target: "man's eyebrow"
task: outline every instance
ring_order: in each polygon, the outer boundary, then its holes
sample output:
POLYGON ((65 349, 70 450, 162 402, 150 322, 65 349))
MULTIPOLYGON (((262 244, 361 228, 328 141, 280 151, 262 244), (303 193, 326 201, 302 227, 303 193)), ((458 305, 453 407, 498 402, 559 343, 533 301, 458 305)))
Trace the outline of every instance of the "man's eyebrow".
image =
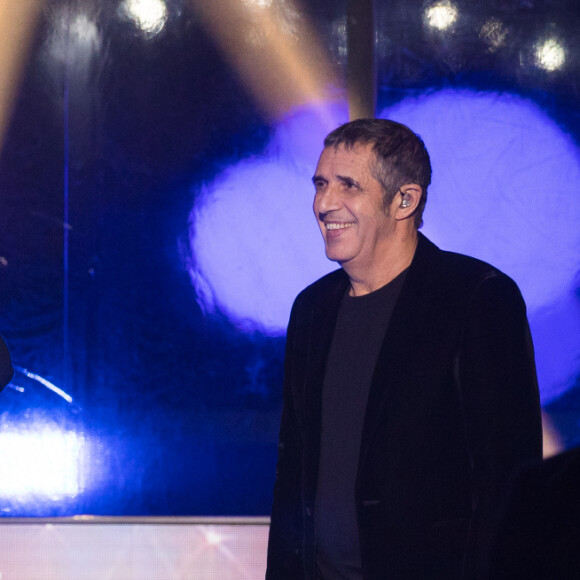
POLYGON ((338 175, 336 176, 337 180, 346 185, 353 186, 357 187, 356 188, 360 189, 360 183, 351 177, 347 176, 342 176, 338 175))
POLYGON ((321 181, 325 183, 328 183, 328 180, 323 177, 319 175, 314 175, 312 178, 312 183, 315 184, 321 181))

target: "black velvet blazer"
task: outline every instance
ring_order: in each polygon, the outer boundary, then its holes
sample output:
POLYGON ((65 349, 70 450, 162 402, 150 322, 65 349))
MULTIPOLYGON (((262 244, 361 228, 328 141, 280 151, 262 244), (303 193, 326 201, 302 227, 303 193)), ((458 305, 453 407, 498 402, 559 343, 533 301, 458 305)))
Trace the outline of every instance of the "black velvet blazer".
MULTIPOLYGON (((512 471, 517 464, 542 457, 541 420, 533 350, 523 300, 515 282, 490 265, 462 255, 442 251, 421 235, 384 340, 372 380, 363 430, 355 493, 364 579, 472 579, 485 577, 486 552, 498 505, 512 471)), ((314 579, 316 550, 314 516, 321 424, 321 395, 325 366, 341 299, 349 285, 345 271, 337 270, 305 289, 294 302, 287 334, 284 397, 268 551, 267 580, 314 579)))

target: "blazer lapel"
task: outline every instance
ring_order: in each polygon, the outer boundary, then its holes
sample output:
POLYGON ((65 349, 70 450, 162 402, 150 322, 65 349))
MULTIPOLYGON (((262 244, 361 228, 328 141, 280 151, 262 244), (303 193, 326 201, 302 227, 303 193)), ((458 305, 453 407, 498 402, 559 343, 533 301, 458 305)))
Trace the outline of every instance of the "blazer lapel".
POLYGON ((335 273, 338 279, 332 280, 324 290, 319 303, 315 304, 310 313, 308 345, 309 359, 307 364, 305 384, 305 399, 308 408, 313 410, 315 421, 319 421, 322 389, 327 360, 333 336, 341 301, 348 286, 348 279, 344 271, 340 270, 335 273))
POLYGON ((309 358, 306 368, 306 374, 303 389, 305 436, 309 443, 304 447, 309 456, 304 459, 309 467, 306 474, 306 489, 314 493, 316 487, 320 449, 322 397, 322 389, 328 356, 336 324, 338 313, 342 299, 348 287, 348 278, 343 270, 338 270, 320 294, 321 298, 311 309, 308 324, 308 348, 309 358))

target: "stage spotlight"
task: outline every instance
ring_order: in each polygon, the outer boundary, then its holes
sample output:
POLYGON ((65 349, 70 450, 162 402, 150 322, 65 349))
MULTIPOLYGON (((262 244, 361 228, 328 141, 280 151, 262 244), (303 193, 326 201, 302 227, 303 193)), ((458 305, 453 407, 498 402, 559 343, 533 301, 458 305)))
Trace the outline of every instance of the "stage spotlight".
MULTIPOLYGON (((308 19, 294 4, 292 0, 277 1, 269 0, 191 0, 192 9, 235 69, 244 83, 266 115, 273 119, 280 119, 290 111, 307 103, 323 104, 331 92, 330 88, 339 84, 334 66, 328 58, 326 50, 308 19)), ((319 111, 324 115, 324 106, 319 111)))
POLYGON ((96 24, 87 15, 79 14, 73 18, 69 25, 70 37, 75 39, 77 43, 85 43, 92 46, 94 44, 99 41, 99 33, 96 24))
POLYGON ((72 431, 66 431, 52 425, 41 424, 37 426, 33 425, 25 429, 17 425, 5 425, 0 436, 0 472, 3 476, 0 480, 0 496, 18 502, 27 501, 34 497, 55 500, 74 497, 81 491, 80 466, 81 455, 85 447, 85 438, 72 431))
POLYGON ((251 8, 269 8, 272 4, 273 0, 242 0, 244 5, 251 8))
MULTIPOLYGON (((41 12, 44 3, 39 0, 3 3, 0 13, 0 38, 2 38, 2 49, 0 56, 0 147, 3 143, 5 128, 10 121, 13 102, 16 95, 22 73, 27 59, 28 49, 34 36, 34 31, 38 16, 41 12)), ((5 258, 0 258, 0 266, 7 266, 5 258)))
POLYGON ((89 15, 79 12, 63 9, 55 13, 53 27, 47 40, 46 49, 51 58, 58 63, 69 64, 72 52, 74 51, 76 65, 84 72, 85 66, 98 51, 101 45, 102 39, 96 23, 89 15))
POLYGON ((458 15, 458 11, 455 5, 446 1, 438 2, 432 5, 425 10, 424 17, 427 24, 431 27, 440 30, 445 30, 451 27, 457 19, 458 15))
POLYGON ((205 537, 207 544, 214 546, 219 546, 221 543, 222 539, 220 535, 215 531, 214 530, 210 530, 205 533, 205 537))
POLYGON ((151 37, 161 32, 167 20, 167 8, 165 3, 161 0, 125 0, 120 6, 119 11, 122 16, 133 21, 134 23, 146 36, 151 37))
POLYGON ((508 32, 503 22, 496 18, 491 18, 485 22, 479 32, 479 36, 488 46, 488 51, 493 52, 495 51, 505 44, 505 42, 508 32))
POLYGON ((542 69, 549 72, 555 71, 562 68, 565 61, 566 53, 565 49, 557 38, 553 37, 538 43, 535 48, 535 61, 537 66, 542 69))

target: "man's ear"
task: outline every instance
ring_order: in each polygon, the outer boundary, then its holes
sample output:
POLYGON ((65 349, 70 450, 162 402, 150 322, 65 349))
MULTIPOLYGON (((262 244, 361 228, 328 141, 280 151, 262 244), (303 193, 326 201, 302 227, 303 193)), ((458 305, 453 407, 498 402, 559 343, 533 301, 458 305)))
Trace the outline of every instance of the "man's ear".
POLYGON ((423 192, 422 187, 417 184, 406 184, 400 188, 393 201, 394 216, 397 221, 405 220, 410 218, 415 214, 418 209, 423 192))

